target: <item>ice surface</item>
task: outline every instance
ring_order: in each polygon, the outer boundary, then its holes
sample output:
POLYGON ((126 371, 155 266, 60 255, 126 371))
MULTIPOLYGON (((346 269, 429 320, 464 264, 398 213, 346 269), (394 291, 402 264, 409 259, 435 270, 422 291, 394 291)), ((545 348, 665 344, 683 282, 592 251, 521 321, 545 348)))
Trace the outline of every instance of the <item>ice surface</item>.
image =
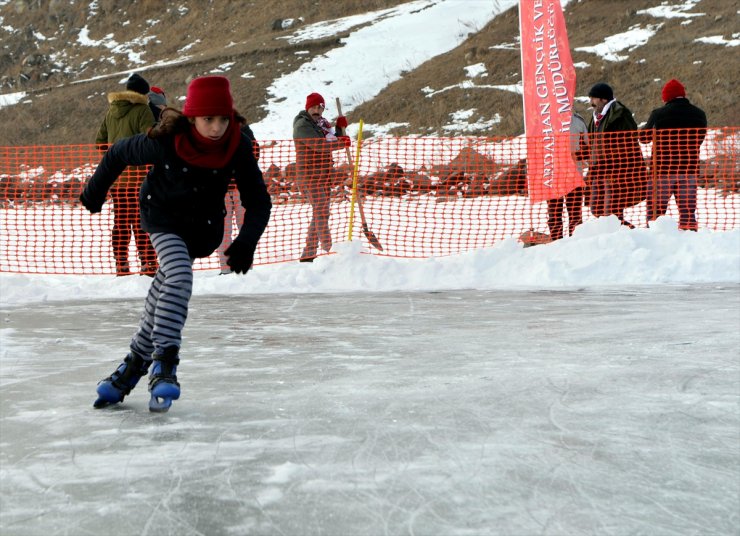
POLYGON ((124 353, 141 309, 141 300, 45 303, 1 309, 0 394, 0 524, 2 535, 364 535, 409 534, 419 535, 738 534, 740 489, 740 284, 531 291, 473 291, 225 296, 194 296, 186 330, 179 375, 184 395, 166 415, 150 414, 146 386, 141 384, 120 407, 94 411, 95 383, 113 370, 124 353))

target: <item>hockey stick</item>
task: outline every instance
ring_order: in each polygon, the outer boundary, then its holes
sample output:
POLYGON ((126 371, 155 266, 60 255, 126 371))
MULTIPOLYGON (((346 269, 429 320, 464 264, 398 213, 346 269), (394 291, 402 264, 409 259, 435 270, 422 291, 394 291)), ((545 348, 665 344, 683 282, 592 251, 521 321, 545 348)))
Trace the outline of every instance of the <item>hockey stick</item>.
MULTIPOLYGON (((380 251, 384 251, 382 245, 374 233, 369 229, 360 197, 361 197, 357 191, 355 197, 361 221, 361 227, 366 238, 371 245, 380 251)), ((345 147, 348 163, 353 170, 354 168, 353 161, 349 147, 345 147)), ((339 116, 343 115, 339 98, 337 96, 336 101, 337 111, 339 116)))

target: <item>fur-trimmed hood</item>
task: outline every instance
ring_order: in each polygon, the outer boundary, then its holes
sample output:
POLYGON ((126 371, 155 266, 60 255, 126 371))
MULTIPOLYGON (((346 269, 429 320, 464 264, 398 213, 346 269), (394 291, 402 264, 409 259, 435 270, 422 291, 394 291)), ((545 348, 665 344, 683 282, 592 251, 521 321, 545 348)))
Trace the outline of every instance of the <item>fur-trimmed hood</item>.
POLYGON ((143 95, 139 93, 133 91, 127 90, 122 91, 109 93, 107 97, 109 103, 113 104, 112 103, 116 101, 127 101, 133 104, 148 104, 148 99, 147 95, 143 95))
POLYGON ((155 121, 154 117, 147 103, 147 97, 132 91, 111 92, 108 96, 110 104, 96 136, 95 143, 110 145, 121 139, 141 133, 146 133, 155 121))
POLYGON ((147 96, 131 91, 127 90, 125 91, 108 93, 108 100, 110 104, 108 113, 111 118, 116 121, 126 121, 132 111, 138 109, 140 115, 142 106, 146 107, 148 114, 151 118, 153 123, 154 117, 152 113, 149 109, 147 96))

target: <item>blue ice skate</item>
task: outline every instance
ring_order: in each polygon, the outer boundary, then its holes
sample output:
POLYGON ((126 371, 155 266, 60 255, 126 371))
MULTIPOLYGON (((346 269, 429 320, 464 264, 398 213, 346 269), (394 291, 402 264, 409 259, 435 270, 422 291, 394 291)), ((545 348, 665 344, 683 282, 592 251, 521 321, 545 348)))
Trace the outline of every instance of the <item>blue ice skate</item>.
POLYGON ((147 374, 150 363, 132 352, 126 356, 124 360, 110 376, 100 381, 97 387, 98 398, 94 401, 94 407, 98 409, 106 407, 110 405, 122 402, 125 396, 129 394, 136 385, 141 377, 147 374))
POLYGON ((149 379, 149 390, 151 394, 149 405, 150 412, 168 412, 173 400, 177 400, 180 395, 180 386, 177 381, 176 370, 179 363, 178 351, 178 347, 169 347, 162 349, 156 349, 153 355, 153 365, 149 379))

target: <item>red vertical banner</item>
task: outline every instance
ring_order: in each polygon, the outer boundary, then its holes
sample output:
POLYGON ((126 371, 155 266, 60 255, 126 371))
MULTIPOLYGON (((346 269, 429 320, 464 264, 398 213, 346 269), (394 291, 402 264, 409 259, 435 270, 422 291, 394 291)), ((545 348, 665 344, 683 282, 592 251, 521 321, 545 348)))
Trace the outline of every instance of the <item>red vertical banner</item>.
POLYGON ((564 16, 559 0, 520 0, 519 5, 524 116, 527 151, 528 188, 530 201, 534 203, 563 196, 575 188, 584 184, 571 155, 571 147, 569 134, 576 78, 569 46, 564 16))

